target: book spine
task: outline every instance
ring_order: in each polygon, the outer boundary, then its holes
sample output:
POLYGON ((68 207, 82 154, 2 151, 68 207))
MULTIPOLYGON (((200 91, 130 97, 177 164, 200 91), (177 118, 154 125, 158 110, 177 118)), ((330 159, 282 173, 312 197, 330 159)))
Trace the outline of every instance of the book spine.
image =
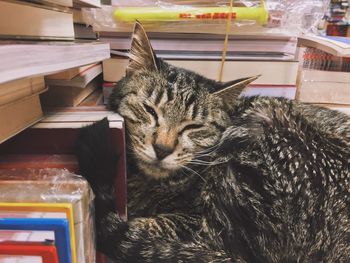
POLYGON ((308 69, 328 71, 333 71, 350 72, 350 58, 344 58, 335 56, 328 53, 315 48, 310 48, 310 47, 305 50, 305 51, 303 55, 303 67, 304 69, 308 69))
POLYGON ((15 81, 3 84, 0 85, 0 106, 5 105, 9 103, 14 102, 21 99, 26 97, 44 92, 47 89, 45 85, 44 80, 42 77, 37 77, 39 78, 25 79, 17 80, 15 81))

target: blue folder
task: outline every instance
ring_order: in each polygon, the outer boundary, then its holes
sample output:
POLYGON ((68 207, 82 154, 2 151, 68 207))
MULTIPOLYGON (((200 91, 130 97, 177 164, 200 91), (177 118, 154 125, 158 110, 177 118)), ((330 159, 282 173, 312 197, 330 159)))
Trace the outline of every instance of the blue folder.
POLYGON ((71 263, 72 259, 71 254, 70 238, 69 225, 69 221, 66 219, 37 218, 0 218, 0 230, 21 230, 44 231, 54 231, 55 239, 55 243, 57 250, 60 263, 71 263))

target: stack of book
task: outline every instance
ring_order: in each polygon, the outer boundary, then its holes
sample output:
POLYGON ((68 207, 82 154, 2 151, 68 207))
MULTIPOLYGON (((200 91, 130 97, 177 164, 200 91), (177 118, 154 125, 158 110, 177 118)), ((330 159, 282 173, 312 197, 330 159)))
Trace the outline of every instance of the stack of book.
POLYGON ((302 53, 302 67, 298 79, 298 84, 297 99, 303 102, 323 105, 345 111, 350 113, 350 38, 340 37, 303 36, 299 38, 299 44, 304 50, 302 53))
MULTIPOLYGON (((296 39, 291 37, 274 35, 266 36, 250 35, 232 35, 229 39, 227 52, 222 81, 227 81, 243 77, 255 75, 262 75, 245 91, 245 95, 281 96, 294 99, 296 90, 296 79, 298 66, 298 62, 295 57, 296 51, 296 39)), ((201 74, 206 77, 213 79, 218 79, 221 63, 221 56, 224 43, 224 35, 206 34, 183 34, 149 33, 151 43, 158 57, 162 58, 171 64, 191 70, 201 74)), ((119 81, 125 74, 125 70, 128 62, 127 55, 127 51, 130 47, 130 36, 123 33, 113 32, 100 32, 100 41, 110 43, 112 58, 103 62, 104 93, 108 95, 113 83, 119 81)))
POLYGON ((21 79, 1 84, 0 85, 0 143, 36 122, 43 116, 39 98, 39 94, 45 91, 46 89, 43 77, 35 77, 31 78, 21 79))
POLYGON ((75 68, 65 71, 51 75, 45 76, 45 81, 48 86, 48 92, 46 92, 41 95, 41 99, 43 106, 55 107, 66 106, 77 106, 86 98, 92 93, 100 87, 102 87, 102 78, 100 77, 102 73, 102 67, 101 63, 97 63, 75 68))
POLYGON ((34 0, 32 1, 0 1, 0 38, 11 39, 32 39, 51 40, 74 40, 75 38, 81 38, 79 34, 79 30, 74 30, 84 23, 81 17, 81 7, 100 7, 100 1, 94 0, 61 0, 57 1, 45 0, 34 0), (77 37, 75 35, 75 31, 77 31, 77 37))
MULTIPOLYGON (((74 21, 79 21, 72 13, 79 14, 82 6, 98 7, 101 2, 94 0, 62 0, 58 1, 42 0, 43 1, 0 1, 0 55, 2 59, 0 66, 0 143, 40 120, 43 116, 39 95, 47 91, 48 87, 44 80, 43 76, 72 68, 99 63, 110 56, 109 45, 90 41, 78 42, 74 32, 74 21)), ((69 103, 73 105, 77 103, 83 94, 87 94, 92 91, 96 81, 92 84, 81 87, 80 98, 74 98, 69 102, 64 101, 63 105, 69 103)), ((78 92, 76 88, 74 91, 65 91, 77 97, 78 92)), ((53 90, 63 84, 55 83, 53 90)), ((101 73, 101 66, 97 66, 99 70, 96 76, 101 73)), ((62 81, 69 82, 69 78, 62 81)), ((59 97, 56 101, 62 100, 59 97)))

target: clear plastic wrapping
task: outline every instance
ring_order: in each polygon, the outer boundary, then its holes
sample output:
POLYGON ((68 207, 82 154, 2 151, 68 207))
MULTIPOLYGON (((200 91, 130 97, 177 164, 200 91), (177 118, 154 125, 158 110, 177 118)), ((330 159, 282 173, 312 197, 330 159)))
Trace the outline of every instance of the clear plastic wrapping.
POLYGON ((96 258, 94 238, 94 219, 93 201, 94 195, 89 185, 85 179, 80 176, 71 173, 65 169, 0 169, 0 202, 43 203, 68 203, 72 204, 75 238, 75 247, 77 254, 77 262, 94 263, 96 258))
POLYGON ((298 83, 297 100, 307 103, 319 104, 327 106, 331 105, 335 105, 347 107, 350 105, 350 62, 349 58, 342 58, 312 47, 304 48, 300 48, 300 56, 299 58, 301 66, 299 70, 298 79, 298 83))
POLYGON ((126 32, 131 32, 135 21, 140 21, 148 32, 199 33, 206 33, 225 34, 226 26, 228 18, 232 16, 232 21, 230 30, 230 34, 265 33, 275 33, 293 35, 311 31, 315 31, 326 10, 329 0, 268 0, 264 1, 256 0, 245 0, 233 1, 233 7, 231 9, 229 0, 216 0, 192 1, 184 0, 180 1, 166 0, 120 0, 116 1, 112 1, 113 6, 104 6, 100 9, 83 9, 83 16, 86 23, 93 26, 94 31, 101 32, 105 31, 126 32))

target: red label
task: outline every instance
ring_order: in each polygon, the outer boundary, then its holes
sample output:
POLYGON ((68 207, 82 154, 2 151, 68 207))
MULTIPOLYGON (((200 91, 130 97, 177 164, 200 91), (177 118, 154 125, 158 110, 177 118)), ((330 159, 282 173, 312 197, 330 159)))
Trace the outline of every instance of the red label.
POLYGON ((180 13, 179 16, 179 18, 187 18, 185 19, 190 18, 193 16, 191 14, 187 13, 180 13))
MULTIPOLYGON (((191 18, 198 19, 228 19, 229 17, 229 13, 208 13, 198 14, 194 15, 190 13, 180 13, 179 16, 180 19, 193 19, 191 18)), ((235 19, 236 17, 236 13, 232 12, 231 15, 231 19, 235 19)))

